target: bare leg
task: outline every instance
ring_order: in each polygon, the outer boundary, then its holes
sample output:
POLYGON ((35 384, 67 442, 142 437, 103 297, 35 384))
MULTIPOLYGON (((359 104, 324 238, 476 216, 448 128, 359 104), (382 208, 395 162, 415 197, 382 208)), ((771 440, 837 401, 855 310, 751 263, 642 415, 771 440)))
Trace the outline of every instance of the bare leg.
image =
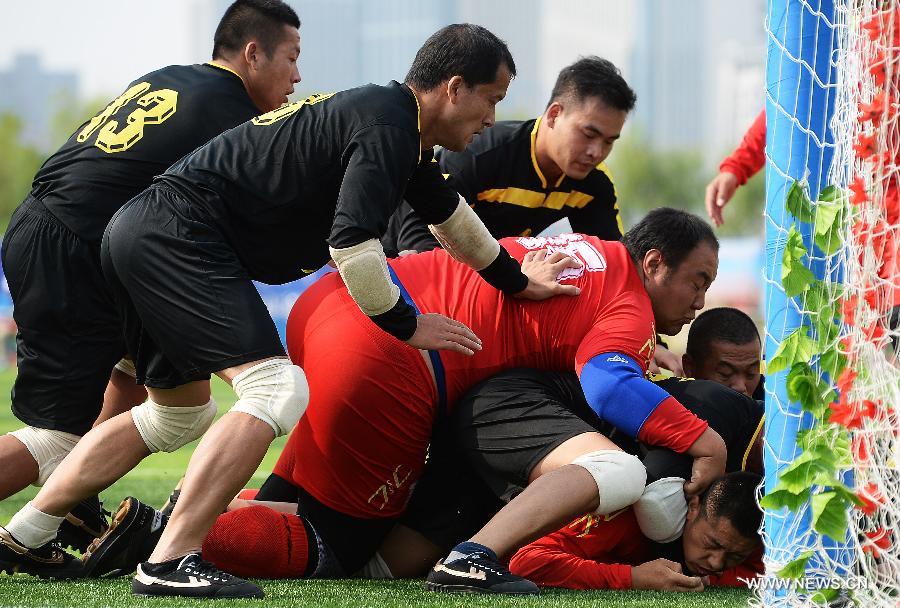
POLYGON ((100 414, 94 423, 94 427, 146 401, 147 397, 147 391, 143 386, 135 383, 135 379, 117 369, 113 369, 104 397, 103 406, 100 414))
POLYGON ((592 475, 581 466, 568 464, 580 455, 599 450, 615 450, 619 449, 614 443, 599 433, 585 433, 567 440, 545 457, 532 471, 529 484, 525 490, 496 514, 471 540, 492 549, 500 558, 507 557, 526 544, 560 527, 580 515, 597 510, 599 503, 597 484, 592 475))
POLYGON ((419 578, 424 576, 427 572, 442 555, 444 551, 418 532, 398 523, 392 530, 379 547, 378 552, 389 568, 394 578, 419 578))
MULTIPOLYGON (((221 417, 206 433, 191 458, 178 502, 156 548, 148 561, 158 563, 191 553, 200 551, 204 539, 215 520, 257 469, 274 437, 273 427, 255 417, 239 412, 230 412, 221 417)), ((235 376, 261 362, 255 361, 217 373, 230 384, 235 376)))
POLYGON ((0 439, 0 469, 3 473, 0 477, 0 500, 5 499, 37 481, 39 472, 38 464, 23 443, 11 435, 2 435, 0 439))
MULTIPOLYGON (((32 502, 35 508, 49 515, 63 516, 82 500, 99 493, 135 467, 150 452, 134 424, 130 412, 125 412, 95 427, 80 440, 73 451, 64 459, 32 502)), ((154 402, 168 406, 198 406, 209 401, 209 382, 202 381, 167 390, 153 389, 154 402)))

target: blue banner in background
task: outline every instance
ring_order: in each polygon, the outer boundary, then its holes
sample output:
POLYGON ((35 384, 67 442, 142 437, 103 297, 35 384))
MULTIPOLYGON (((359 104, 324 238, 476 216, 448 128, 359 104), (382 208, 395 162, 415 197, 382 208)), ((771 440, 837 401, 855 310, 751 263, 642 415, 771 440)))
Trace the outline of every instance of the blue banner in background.
POLYGON ((257 289, 268 309, 274 321, 283 344, 286 344, 285 332, 288 317, 295 301, 306 289, 322 276, 336 270, 327 264, 315 272, 296 281, 281 285, 270 285, 254 282, 257 289))

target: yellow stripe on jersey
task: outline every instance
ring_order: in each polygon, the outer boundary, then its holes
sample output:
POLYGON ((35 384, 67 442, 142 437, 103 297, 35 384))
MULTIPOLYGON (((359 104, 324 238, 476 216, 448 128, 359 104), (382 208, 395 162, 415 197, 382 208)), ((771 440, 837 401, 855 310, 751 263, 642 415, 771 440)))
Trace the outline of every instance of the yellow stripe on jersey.
POLYGON ((757 439, 759 435, 763 429, 765 420, 765 416, 763 415, 760 420, 754 433, 751 438, 747 447, 743 455, 741 465, 741 470, 746 472, 747 462, 748 458, 751 450, 757 439))
POLYGON ((533 167, 537 175, 541 182, 542 188, 546 189, 548 184, 547 180, 544 176, 539 166, 536 156, 536 139, 541 119, 539 116, 536 120, 530 135, 530 153, 533 167))
POLYGON ((578 191, 566 192, 553 192, 548 195, 544 193, 521 188, 510 187, 502 189, 493 189, 480 192, 476 197, 481 201, 506 203, 529 208, 538 208, 543 207, 558 210, 565 206, 576 208, 581 208, 593 200, 593 196, 578 191))
POLYGON ((244 81, 243 77, 234 70, 226 66, 210 61, 205 64, 231 73, 238 77, 246 87, 246 83, 244 81))

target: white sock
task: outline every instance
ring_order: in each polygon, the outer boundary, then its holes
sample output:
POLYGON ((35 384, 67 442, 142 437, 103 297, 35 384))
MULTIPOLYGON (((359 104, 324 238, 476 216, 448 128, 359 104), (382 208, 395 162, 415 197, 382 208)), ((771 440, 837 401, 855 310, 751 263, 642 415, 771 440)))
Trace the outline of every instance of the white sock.
POLYGON ((15 514, 5 529, 21 544, 31 549, 40 547, 53 540, 56 536, 60 525, 64 518, 51 515, 41 512, 29 502, 15 514))

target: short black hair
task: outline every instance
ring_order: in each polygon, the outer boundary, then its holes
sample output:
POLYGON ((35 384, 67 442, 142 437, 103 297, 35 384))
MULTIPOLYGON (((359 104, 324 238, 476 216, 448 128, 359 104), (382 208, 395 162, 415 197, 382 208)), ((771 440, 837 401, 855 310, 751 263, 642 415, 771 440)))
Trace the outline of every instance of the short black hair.
POLYGON ((709 351, 709 347, 713 341, 722 341, 736 345, 743 345, 753 341, 761 343, 759 332, 753 320, 745 313, 735 308, 727 307, 720 307, 707 310, 700 314, 691 324, 687 340, 686 352, 692 357, 698 360, 703 358, 709 351))
POLYGON ((700 514, 708 520, 725 517, 742 537, 749 539, 759 539, 759 531, 762 521, 763 513, 756 500, 757 489, 763 479, 759 474, 743 471, 737 471, 725 475, 715 480, 700 496, 700 514))
POLYGON ((595 97, 608 107, 630 113, 638 98, 622 76, 620 71, 611 61, 595 56, 585 56, 561 70, 554 86, 548 106, 556 101, 571 99, 580 104, 587 98, 595 97))
POLYGON ((688 255, 701 243, 706 242, 718 251, 719 243, 711 227, 698 216, 681 210, 665 207, 661 207, 651 211, 622 237, 622 241, 636 263, 640 264, 647 252, 653 249, 659 250, 665 263, 672 271, 676 270, 688 255))
POLYGON ((494 81, 501 64, 505 64, 513 77, 517 74, 514 61, 506 43, 484 27, 467 23, 447 25, 430 36, 416 54, 405 80, 407 84, 421 91, 429 91, 456 75, 461 76, 469 88, 494 81))
POLYGON ((295 11, 287 4, 280 0, 236 0, 226 10, 216 29, 214 36, 213 59, 219 58, 226 54, 240 51, 250 39, 255 39, 265 54, 270 58, 283 38, 283 26, 288 25, 299 29, 301 23, 295 11))

